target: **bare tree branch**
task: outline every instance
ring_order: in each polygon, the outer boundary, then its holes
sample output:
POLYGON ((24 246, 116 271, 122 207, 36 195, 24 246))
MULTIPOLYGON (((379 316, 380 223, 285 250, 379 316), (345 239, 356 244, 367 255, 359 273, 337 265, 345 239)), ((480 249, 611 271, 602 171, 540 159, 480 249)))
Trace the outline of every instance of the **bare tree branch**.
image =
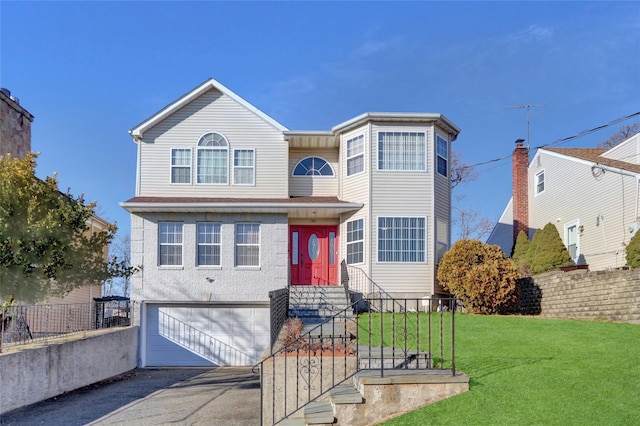
POLYGON ((635 123, 621 126, 618 131, 605 140, 601 142, 596 146, 599 148, 603 148, 608 149, 613 147, 623 141, 627 139, 631 136, 640 131, 640 122, 635 123))

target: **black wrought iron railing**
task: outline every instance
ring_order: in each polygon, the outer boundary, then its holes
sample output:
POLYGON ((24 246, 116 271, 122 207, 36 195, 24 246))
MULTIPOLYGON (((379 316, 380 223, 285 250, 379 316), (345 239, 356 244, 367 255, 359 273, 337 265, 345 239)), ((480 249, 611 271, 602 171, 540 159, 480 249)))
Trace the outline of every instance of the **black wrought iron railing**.
POLYGON ((45 342, 49 339, 61 336, 86 332, 92 330, 130 325, 131 321, 130 300, 117 300, 101 302, 66 304, 12 305, 0 308, 0 346, 5 347, 20 345, 35 342, 45 342))
MULTIPOLYGON (((451 374, 455 374, 455 299, 429 299, 425 304, 423 299, 398 299, 381 297, 370 301, 386 308, 383 312, 375 311, 364 312, 354 315, 357 302, 305 333, 282 333, 272 355, 260 362, 262 418, 262 424, 277 424, 297 413, 311 402, 326 394, 335 387, 345 382, 361 371, 374 372, 382 377, 390 370, 448 370, 451 374), (454 308, 447 311, 432 310, 431 306, 439 306, 439 301, 454 308), (412 309, 411 306, 421 306, 423 309, 412 309)), ((284 331, 296 329, 284 327, 284 331)))
POLYGON ((413 310, 418 310, 417 306, 410 307, 398 305, 394 298, 371 279, 363 269, 348 264, 343 260, 341 263, 342 282, 351 298, 353 303, 359 302, 356 306, 357 312, 379 312, 392 311, 407 308, 413 310), (389 304, 396 306, 385 306, 389 304))

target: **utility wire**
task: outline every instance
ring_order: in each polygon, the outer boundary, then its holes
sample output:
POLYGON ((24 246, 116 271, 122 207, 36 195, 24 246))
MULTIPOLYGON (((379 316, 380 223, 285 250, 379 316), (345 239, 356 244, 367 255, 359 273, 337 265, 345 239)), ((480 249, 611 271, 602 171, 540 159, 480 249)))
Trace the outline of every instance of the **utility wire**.
MULTIPOLYGON (((587 135, 634 117, 640 116, 640 111, 632 114, 618 118, 607 123, 588 130, 585 130, 574 135, 553 141, 533 148, 536 149, 556 146, 587 135)), ((470 165, 462 166, 461 169, 466 169, 473 168, 484 165, 505 160, 511 158, 513 154, 509 154, 495 159, 485 161, 470 165)))

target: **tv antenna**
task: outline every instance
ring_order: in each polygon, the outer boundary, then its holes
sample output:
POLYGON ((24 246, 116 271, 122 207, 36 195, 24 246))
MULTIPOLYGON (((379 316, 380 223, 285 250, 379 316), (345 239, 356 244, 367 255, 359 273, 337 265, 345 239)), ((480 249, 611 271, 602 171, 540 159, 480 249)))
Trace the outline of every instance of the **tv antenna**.
POLYGON ((529 104, 527 105, 508 106, 505 108, 518 109, 527 109, 527 148, 531 147, 530 146, 530 114, 531 108, 547 107, 546 106, 546 104, 541 104, 535 105, 529 104))

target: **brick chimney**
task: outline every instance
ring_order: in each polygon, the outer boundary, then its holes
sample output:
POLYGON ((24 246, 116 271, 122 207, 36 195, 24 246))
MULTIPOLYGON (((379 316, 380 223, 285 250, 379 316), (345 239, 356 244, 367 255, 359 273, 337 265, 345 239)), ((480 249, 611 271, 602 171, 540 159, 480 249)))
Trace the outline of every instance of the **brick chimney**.
POLYGON ((528 235, 529 226, 528 221, 528 158, 529 152, 528 148, 523 145, 524 139, 518 139, 516 142, 516 147, 513 153, 512 168, 513 202, 513 239, 514 247, 518 235, 520 231, 524 231, 528 235))

